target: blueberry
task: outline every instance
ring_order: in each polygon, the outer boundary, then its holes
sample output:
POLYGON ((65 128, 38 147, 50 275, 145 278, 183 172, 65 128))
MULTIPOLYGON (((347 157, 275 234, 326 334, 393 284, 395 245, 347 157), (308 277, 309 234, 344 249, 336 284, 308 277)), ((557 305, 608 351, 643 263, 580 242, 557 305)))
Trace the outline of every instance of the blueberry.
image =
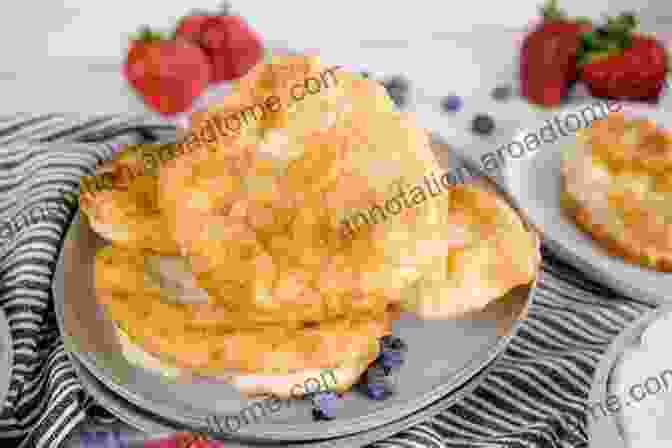
POLYGON ((397 371, 405 361, 405 355, 408 351, 408 346, 403 340, 397 337, 388 335, 381 338, 380 341, 380 351, 381 353, 378 359, 381 367, 385 370, 386 374, 388 374, 393 371, 397 371))
POLYGON ((401 93, 407 93, 409 89, 409 82, 402 76, 397 75, 389 78, 383 81, 383 84, 389 92, 390 89, 399 91, 401 93))
POLYGON ((499 101, 503 101, 507 100, 512 96, 513 90, 510 85, 501 85, 503 86, 498 86, 493 89, 491 93, 491 97, 495 100, 499 101))
POLYGON ((383 352, 382 352, 380 356, 381 359, 384 358, 392 360, 402 361, 405 360, 405 355, 407 354, 401 351, 387 350, 383 352))
POLYGON ((387 351, 396 351, 404 353, 408 352, 408 347, 406 343, 401 339, 395 336, 390 335, 386 335, 380 339, 381 349, 382 352, 387 351))
POLYGON ((329 391, 327 392, 319 392, 315 393, 311 396, 311 400, 316 404, 328 402, 333 402, 333 401, 338 399, 337 393, 329 391))
POLYGON ((373 384, 367 384, 367 394, 369 398, 376 400, 383 400, 391 395, 391 391, 384 386, 386 385, 379 383, 375 383, 373 384))
POLYGON ((383 380, 387 375, 387 373, 381 364, 377 362, 375 362, 367 369, 366 374, 366 383, 369 384, 378 382, 383 380))
POLYGON ((382 81, 382 84, 385 88, 388 94, 395 103, 397 107, 402 108, 407 104, 407 95, 409 91, 409 83, 406 79, 401 76, 397 75, 382 81))
POLYGON ((388 94, 398 108, 403 108, 407 102, 407 98, 405 93, 396 88, 388 88, 387 91, 388 94))
POLYGON ((390 396, 395 392, 394 377, 389 375, 389 370, 384 367, 381 362, 376 361, 367 371, 366 375, 365 391, 368 397, 377 400, 382 400, 390 396))
POLYGON ((462 100, 460 96, 454 95, 450 95, 445 97, 441 100, 441 109, 445 112, 456 112, 460 110, 462 106, 462 100))
POLYGON ((335 418, 336 407, 337 403, 338 397, 335 393, 331 392, 320 392, 315 394, 311 397, 313 405, 313 415, 316 415, 315 411, 318 411, 321 420, 327 419, 331 419, 335 418))
POLYGON ((383 352, 380 358, 380 363, 385 370, 388 375, 390 372, 399 370, 403 364, 405 360, 403 354, 398 352, 383 352))
POLYGON ((400 369, 403 364, 403 362, 390 360, 381 360, 381 366, 383 366, 387 375, 391 375, 400 370, 400 369))
POLYGON ((368 397, 375 400, 383 400, 394 394, 395 390, 392 377, 387 376, 382 379, 375 382, 369 383, 366 384, 366 392, 368 397))
POLYGON ((406 97, 397 95, 390 96, 398 108, 402 108, 406 106, 407 101, 406 97))
POLYGON ((312 411, 312 416, 315 421, 323 421, 330 420, 333 418, 328 417, 321 409, 317 408, 313 408, 312 411))
POLYGON ((493 132, 495 128, 495 124, 493 118, 486 114, 477 114, 474 118, 472 122, 472 131, 477 134, 485 135, 489 135, 493 132))

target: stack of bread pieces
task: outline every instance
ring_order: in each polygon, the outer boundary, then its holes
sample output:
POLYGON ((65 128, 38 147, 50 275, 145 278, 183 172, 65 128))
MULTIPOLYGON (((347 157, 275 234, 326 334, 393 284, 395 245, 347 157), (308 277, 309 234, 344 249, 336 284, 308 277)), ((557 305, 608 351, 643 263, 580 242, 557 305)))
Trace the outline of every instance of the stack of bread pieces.
POLYGON ((449 319, 479 309, 515 287, 533 281, 539 260, 536 240, 510 206, 488 188, 455 184, 436 197, 415 198, 410 205, 347 233, 344 225, 352 216, 375 209, 422 183, 425 176, 441 173, 427 135, 410 114, 397 110, 381 84, 341 68, 325 67, 316 56, 287 56, 262 61, 237 83, 234 92, 217 105, 192 117, 191 136, 205 135, 205 127, 223 130, 187 144, 173 143, 174 157, 163 157, 160 165, 147 170, 147 161, 166 148, 156 144, 130 146, 100 167, 98 176, 106 175, 116 188, 80 193, 80 206, 93 230, 112 243, 96 253, 96 295, 116 324, 127 355, 146 367, 168 372, 224 378, 247 395, 271 393, 283 397, 291 396, 291 387, 329 368, 337 377, 335 390, 348 390, 379 355, 379 338, 392 332, 392 323, 404 311, 422 318, 449 319), (324 81, 326 71, 335 75, 331 83, 297 101, 295 85, 305 86, 308 78, 324 81), (243 111, 271 99, 280 106, 241 120, 243 111), (240 128, 231 133, 220 124, 237 115, 240 128))

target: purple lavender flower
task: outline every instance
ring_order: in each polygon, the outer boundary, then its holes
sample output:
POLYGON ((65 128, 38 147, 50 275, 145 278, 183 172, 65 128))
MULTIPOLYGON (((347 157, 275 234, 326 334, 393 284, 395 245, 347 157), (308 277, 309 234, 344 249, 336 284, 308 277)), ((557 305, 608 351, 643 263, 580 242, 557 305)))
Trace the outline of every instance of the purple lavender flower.
POLYGON ((80 446, 83 448, 126 448, 126 442, 119 431, 97 431, 93 432, 83 432, 80 436, 80 446))
POLYGON ((313 405, 312 415, 315 420, 330 420, 335 418, 338 396, 333 392, 319 392, 314 394, 311 398, 313 405))

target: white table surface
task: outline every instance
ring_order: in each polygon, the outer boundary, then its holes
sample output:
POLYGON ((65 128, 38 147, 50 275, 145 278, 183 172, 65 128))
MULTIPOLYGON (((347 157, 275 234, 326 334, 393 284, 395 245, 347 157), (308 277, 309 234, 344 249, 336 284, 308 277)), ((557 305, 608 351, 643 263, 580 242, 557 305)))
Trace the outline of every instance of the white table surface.
MULTIPOLYGON (((521 29, 535 13, 537 0, 506 2, 475 0, 468 2, 436 2, 432 0, 417 0, 413 4, 376 1, 366 2, 350 0, 333 3, 297 1, 269 2, 250 1, 233 5, 276 45, 297 48, 318 48, 327 59, 367 69, 378 75, 402 74, 411 80, 416 94, 411 105, 423 125, 442 134, 457 147, 479 142, 468 132, 469 121, 475 113, 490 113, 498 125, 497 141, 504 144, 521 124, 539 118, 539 113, 520 100, 499 104, 489 98, 490 91, 499 81, 512 81, 521 29), (452 116, 440 115, 438 107, 440 96, 454 92, 465 98, 464 110, 452 116)), ((120 0, 116 2, 94 2, 79 0, 37 2, 33 0, 15 3, 11 13, 0 18, 5 39, 0 39, 4 62, 0 70, 0 115, 22 112, 75 112, 83 114, 136 113, 147 111, 129 90, 119 71, 127 34, 118 30, 133 31, 142 21, 166 27, 191 6, 210 7, 217 3, 211 1, 192 4, 177 0, 162 2, 159 9, 155 3, 120 0)), ((566 0, 560 5, 579 15, 596 16, 609 5, 609 11, 636 7, 623 0, 601 0, 592 2, 566 0)), ((657 0, 638 7, 645 11, 645 24, 650 31, 664 31, 672 21, 672 6, 657 0)), ((672 330, 670 326, 654 337, 668 339, 672 330)), ((642 356, 637 363, 646 362, 642 356)))
MULTIPOLYGON (((232 0, 233 8, 242 14, 270 40, 289 39, 296 46, 308 39, 317 46, 352 38, 363 39, 398 39, 414 40, 423 35, 445 30, 470 31, 474 26, 491 25, 518 27, 536 14, 537 6, 544 0, 522 0, 508 1, 482 0, 456 1, 416 0, 412 2, 394 2, 387 0, 340 0, 336 2, 310 2, 306 0, 232 0)), ((144 23, 163 29, 171 28, 176 19, 192 8, 213 8, 222 0, 164 0, 160 2, 136 0, 97 1, 87 0, 22 0, 12 2, 0 17, 0 50, 3 57, 2 71, 43 71, 48 58, 75 57, 120 57, 128 34, 144 23)), ((625 8, 645 10, 660 14, 665 8, 665 0, 653 0, 633 2, 629 0, 561 0, 559 4, 571 14, 598 17, 602 11, 618 11, 625 8)), ((62 68, 55 59, 48 64, 50 70, 62 68)))
MULTIPOLYGON (((427 87, 439 80, 442 87, 455 89, 465 96, 479 89, 484 76, 500 69, 514 52, 510 39, 500 34, 508 30, 520 29, 536 16, 537 6, 543 0, 517 0, 511 3, 488 0, 471 0, 467 2, 426 0, 407 2, 344 0, 329 2, 241 0, 233 2, 234 10, 242 14, 267 40, 285 43, 291 47, 312 47, 337 56, 344 61, 363 59, 373 62, 383 70, 403 70, 427 87), (393 46, 406 47, 412 43, 415 55, 399 57, 393 46), (373 48, 387 46, 385 51, 377 50, 376 58, 371 57, 373 48)), ((84 0, 22 0, 0 17, 0 50, 4 57, 0 69, 0 115, 17 112, 79 112, 88 114, 129 111, 128 92, 118 72, 130 35, 143 23, 168 31, 178 18, 192 7, 212 8, 221 0, 166 0, 159 3, 133 0, 106 2, 84 0)), ((560 5, 572 14, 598 17, 603 12, 615 13, 625 8, 640 10, 644 20, 657 23, 657 29, 665 29, 672 21, 672 6, 661 0, 648 1, 636 6, 625 0, 562 0, 560 5)))

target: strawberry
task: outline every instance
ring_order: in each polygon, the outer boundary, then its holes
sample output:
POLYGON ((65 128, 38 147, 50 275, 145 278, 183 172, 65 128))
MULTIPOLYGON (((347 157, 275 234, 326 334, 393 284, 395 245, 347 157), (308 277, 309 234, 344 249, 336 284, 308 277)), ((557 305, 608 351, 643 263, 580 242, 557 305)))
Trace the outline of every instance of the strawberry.
POLYGON ((123 69, 124 76, 132 87, 138 92, 148 106, 165 115, 171 115, 188 110, 196 97, 202 94, 211 79, 212 71, 207 55, 198 46, 184 40, 166 40, 159 34, 151 31, 148 27, 144 27, 138 38, 132 40, 123 69))
POLYGON ((175 32, 175 38, 188 40, 201 46, 209 57, 213 67, 213 82, 228 81, 242 77, 263 57, 264 50, 260 36, 256 33, 242 17, 230 13, 230 5, 225 2, 217 13, 213 13, 205 11, 193 11, 179 22, 175 32))
POLYGON ((174 35, 175 38, 181 38, 200 45, 201 32, 203 25, 212 14, 210 12, 202 10, 192 10, 191 12, 180 20, 176 28, 174 35))
POLYGON ((530 102, 545 106, 554 106, 559 105, 567 94, 570 87, 578 76, 576 65, 581 47, 581 34, 591 29, 592 25, 585 21, 567 19, 564 13, 557 8, 555 1, 551 0, 542 10, 544 19, 542 23, 526 36, 522 45, 520 57, 520 70, 521 92, 530 102))
POLYGON ((242 17, 234 15, 217 15, 207 19, 202 27, 201 44, 210 57, 214 70, 213 78, 215 82, 232 80, 242 77, 258 62, 262 59, 264 50, 260 36, 254 31, 242 17))
POLYGON ((167 438, 155 439, 145 442, 142 448, 223 448, 224 444, 220 441, 209 439, 201 435, 187 432, 181 432, 167 438))
POLYGON ((633 14, 621 14, 618 18, 608 20, 607 24, 585 38, 585 48, 581 63, 581 80, 585 82, 591 94, 596 97, 630 100, 657 101, 663 89, 668 69, 666 49, 657 39, 632 32, 638 23, 633 14))

